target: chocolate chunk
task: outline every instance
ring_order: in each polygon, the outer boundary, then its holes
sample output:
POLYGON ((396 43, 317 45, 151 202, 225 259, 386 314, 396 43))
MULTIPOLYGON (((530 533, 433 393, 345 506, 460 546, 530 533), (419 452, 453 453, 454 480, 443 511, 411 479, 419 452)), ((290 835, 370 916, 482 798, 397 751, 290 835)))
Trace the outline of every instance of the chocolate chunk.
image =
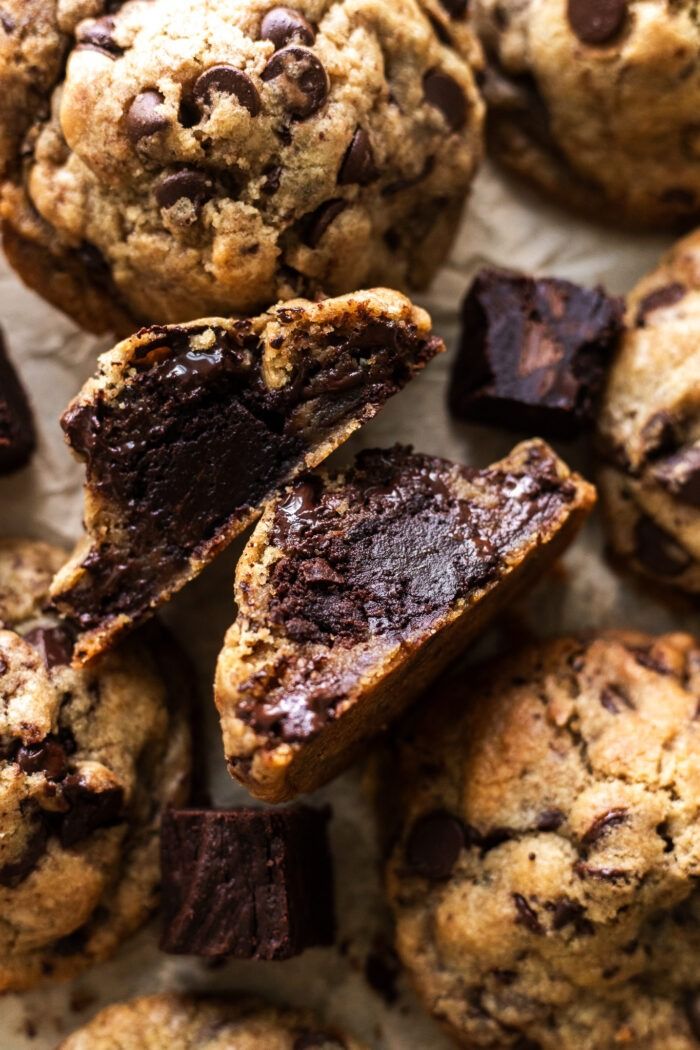
POLYGON ((537 830, 545 832, 549 832, 556 831, 565 822, 565 815, 561 810, 555 809, 549 809, 543 811, 538 818, 536 826, 537 830))
POLYGON ((30 405, 17 373, 8 355, 2 334, 0 331, 0 475, 10 473, 25 466, 31 457, 36 445, 35 429, 30 405))
POLYGON ((440 0, 441 4, 451 17, 455 19, 463 19, 466 15, 468 7, 468 0, 440 0))
POLYGON ((533 934, 541 935, 546 932, 540 921, 537 913, 524 896, 518 893, 513 893, 512 895, 516 910, 516 923, 524 926, 533 934))
POLYGON ((214 195, 214 187, 212 181, 208 175, 195 169, 183 169, 165 177, 156 188, 156 199, 159 207, 167 209, 172 207, 183 199, 189 200, 195 207, 199 208, 214 195))
POLYGON ((261 39, 272 42, 278 50, 293 42, 305 45, 313 45, 315 41, 315 32, 313 27, 301 13, 286 7, 276 7, 269 11, 262 20, 260 35, 261 39))
POLYGON ((582 42, 594 46, 608 43, 620 33, 626 20, 628 7, 627 0, 568 0, 567 12, 570 25, 573 31, 582 42))
POLYGON ((689 991, 685 997, 685 1011, 692 1035, 700 1042, 700 992, 696 991, 689 991))
POLYGON ((101 791, 96 791, 78 774, 72 774, 63 781, 62 786, 63 797, 71 808, 62 818, 59 837, 63 846, 69 847, 77 844, 99 829, 113 826, 123 819, 124 794, 122 788, 114 787, 101 791))
POLYGON ((441 881, 450 877, 461 852, 465 845, 465 835, 463 826, 459 820, 445 811, 434 811, 419 818, 413 826, 408 837, 405 854, 408 867, 415 875, 434 881, 441 881))
POLYGON ((358 128, 355 133, 343 160, 338 177, 338 181, 341 185, 350 184, 368 185, 377 179, 379 174, 376 167, 370 139, 368 134, 363 128, 358 128))
POLYGON ((48 670, 58 666, 66 666, 71 663, 74 641, 72 633, 67 625, 56 625, 52 626, 41 626, 33 629, 23 636, 25 640, 39 651, 48 670))
POLYGON ((700 508, 700 444, 685 448, 654 466, 652 473, 655 479, 675 498, 684 503, 696 508, 700 508))
POLYGON ((96 50, 114 59, 120 56, 124 53, 122 48, 115 41, 113 35, 115 25, 113 17, 104 17, 88 25, 81 27, 77 35, 77 45, 76 50, 96 50))
POLYGON ((644 296, 639 304, 636 316, 636 323, 637 327, 643 327, 648 316, 655 311, 674 305, 682 300, 687 292, 686 286, 678 282, 674 282, 658 288, 644 296))
POLYGON ((380 995, 387 1005, 392 1005, 398 998, 397 983, 401 973, 401 964, 397 953, 393 946, 382 938, 377 938, 365 961, 364 975, 368 984, 376 993, 380 995))
POLYGON ((627 822, 629 818, 628 812, 623 808, 613 808, 597 817, 581 839, 582 846, 589 847, 595 844, 611 829, 619 826, 627 822))
POLYGON ((324 203, 310 215, 305 217, 302 221, 304 242, 311 248, 317 248, 325 233, 333 222, 348 206, 348 202, 341 199, 334 199, 324 203))
POLYGON ((642 566, 655 575, 673 577, 681 575, 690 565, 692 561, 690 554, 682 548, 672 536, 646 515, 642 515, 637 521, 634 531, 635 554, 642 566))
POLYGON ((601 692, 600 699, 601 706, 612 714, 617 715, 623 706, 630 710, 636 710, 636 706, 629 695, 626 689, 617 685, 611 684, 604 687, 601 692))
POLYGON ((582 905, 567 898, 563 897, 558 900, 555 905, 552 918, 552 928, 556 931, 563 929, 570 925, 577 927, 577 933, 580 930, 582 923, 591 928, 591 924, 586 920, 582 918, 585 914, 585 909, 582 905))
POLYGON ((203 810, 168 811, 164 816, 162 832, 162 861, 164 928, 160 947, 168 953, 267 960, 289 958, 312 946, 332 944, 334 932, 332 866, 327 836, 328 812, 302 807, 279 810, 238 809, 225 811, 203 810))
POLYGON ((291 114, 302 120, 311 116, 320 110, 326 102, 330 88, 330 84, 327 72, 317 57, 305 48, 290 46, 275 53, 263 70, 262 79, 266 82, 275 82, 279 80, 286 108, 291 114))
POLYGON ((16 22, 14 18, 3 10, 0 10, 0 22, 6 34, 9 35, 16 29, 16 22))
POLYGON ((141 93, 135 97, 126 114, 125 123, 126 134, 133 146, 141 140, 168 128, 170 123, 167 117, 162 111, 164 97, 158 90, 149 90, 141 93))
POLYGON ((67 758, 66 751, 62 743, 56 738, 48 737, 40 743, 21 747, 17 753, 16 760, 19 767, 25 774, 30 775, 40 772, 44 772, 48 779, 58 780, 65 776, 67 769, 67 758))
POLYGON ((428 104, 438 109, 443 115, 450 129, 455 132, 460 130, 466 125, 468 110, 468 103, 462 87, 450 76, 437 69, 434 69, 425 74, 423 82, 424 95, 428 104))
POLYGON ((461 345, 451 378, 450 403, 453 413, 461 418, 569 439, 592 424, 607 365, 622 328, 623 307, 620 300, 608 297, 601 289, 586 290, 564 280, 532 278, 512 273, 485 269, 478 274, 464 302, 461 345))
POLYGON ((261 105, 259 93, 252 78, 246 73, 230 65, 220 64, 211 67, 201 74, 195 82, 193 89, 193 96, 200 107, 211 106, 217 95, 232 96, 254 117, 260 113, 261 105))

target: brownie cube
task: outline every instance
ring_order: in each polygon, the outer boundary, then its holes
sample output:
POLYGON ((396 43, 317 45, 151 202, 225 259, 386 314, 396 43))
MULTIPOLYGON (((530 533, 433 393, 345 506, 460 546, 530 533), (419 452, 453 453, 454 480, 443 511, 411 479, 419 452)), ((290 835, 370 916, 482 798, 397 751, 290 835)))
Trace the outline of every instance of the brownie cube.
POLYGON ((608 296, 601 288, 585 289, 567 281, 547 278, 538 280, 511 272, 484 269, 477 275, 463 305, 461 345, 451 379, 450 404, 453 413, 464 420, 483 422, 548 437, 572 438, 591 426, 609 360, 623 326, 623 300, 608 296))
POLYGON ((230 956, 242 959, 274 960, 287 959, 313 946, 332 944, 334 936, 334 904, 332 863, 327 834, 329 811, 301 806, 282 810, 243 808, 228 810, 171 810, 165 814, 162 829, 162 871, 164 922, 161 949, 169 953, 215 957, 230 956))
POLYGON ((25 392, 7 352, 3 336, 0 331, 0 474, 8 474, 25 466, 34 451, 36 443, 34 426, 31 409, 25 392))

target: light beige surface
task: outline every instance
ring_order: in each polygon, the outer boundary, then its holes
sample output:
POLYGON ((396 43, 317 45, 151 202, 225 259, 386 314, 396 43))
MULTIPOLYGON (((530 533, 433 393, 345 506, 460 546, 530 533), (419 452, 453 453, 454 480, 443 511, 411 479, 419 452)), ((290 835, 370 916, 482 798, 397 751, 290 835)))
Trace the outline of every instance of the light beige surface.
MULTIPOLYGON (((214 971, 185 959, 170 959, 157 953, 155 930, 145 931, 116 958, 71 985, 0 1001, 0 1044, 4 1050, 52 1050, 59 1038, 86 1021, 96 1009, 119 998, 169 988, 260 990, 280 999, 326 1011, 330 1018, 379 1050, 448 1050, 449 1045, 402 989, 407 1011, 385 1009, 380 999, 366 987, 362 973, 365 957, 383 915, 372 852, 372 826, 354 771, 317 796, 334 804, 335 816, 331 831, 339 872, 340 940, 350 941, 346 955, 318 950, 290 962, 263 964, 233 963, 214 971), (38 1027, 36 1039, 23 1034, 28 1018, 38 1027)), ((454 346, 458 303, 475 268, 486 262, 537 269, 592 284, 600 280, 617 292, 629 289, 654 263, 672 238, 635 238, 594 228, 543 205, 540 199, 486 171, 477 180, 473 206, 460 234, 451 265, 444 270, 433 293, 420 302, 432 310, 437 331, 454 346)), ((93 369, 96 354, 110 343, 79 334, 68 322, 34 298, 4 271, 0 276, 0 315, 41 412, 39 455, 30 469, 11 479, 0 479, 0 534, 23 532, 69 543, 78 535, 81 509, 80 472, 62 445, 57 416, 93 369)), ((565 560, 565 573, 556 572, 530 596, 528 617, 541 633, 592 625, 617 626, 621 623, 641 629, 700 628, 683 599, 673 609, 656 603, 629 582, 624 591, 601 557, 597 518, 565 560)), ((360 447, 411 440, 422 451, 484 465, 503 455, 515 442, 517 435, 453 424, 442 407, 451 354, 436 362, 349 444, 343 460, 360 447)), ((232 594, 234 552, 230 552, 177 597, 167 617, 198 661, 204 687, 209 683, 225 631, 233 619, 232 594)), ((206 718, 215 798, 223 803, 246 797, 231 785, 221 757, 220 736, 212 703, 206 718)), ((591 477, 591 469, 579 452, 558 446, 569 461, 591 477)), ((495 639, 509 645, 510 638, 495 634, 495 639)))

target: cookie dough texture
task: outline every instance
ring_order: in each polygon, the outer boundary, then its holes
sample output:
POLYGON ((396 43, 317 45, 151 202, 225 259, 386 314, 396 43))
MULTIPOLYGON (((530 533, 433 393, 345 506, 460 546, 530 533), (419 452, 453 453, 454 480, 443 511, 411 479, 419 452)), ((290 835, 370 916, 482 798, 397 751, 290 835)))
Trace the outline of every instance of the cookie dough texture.
POLYGON ((189 738, 182 698, 168 688, 159 664, 162 656, 174 667, 173 655, 154 647, 152 654, 138 641, 111 655, 88 673, 70 669, 70 641, 64 630, 45 613, 50 579, 66 555, 38 541, 0 541, 0 808, 2 831, 0 842, 0 991, 26 989, 45 977, 66 978, 113 953, 121 941, 145 921, 154 904, 159 875, 158 828, 162 806, 184 801, 189 769, 189 738))
POLYGON ((700 1040, 700 1004, 697 997, 700 948, 698 805, 700 782, 700 648, 690 636, 678 634, 658 638, 619 632, 586 640, 562 639, 539 645, 446 687, 438 704, 434 693, 423 720, 406 731, 387 773, 398 796, 397 842, 388 869, 388 887, 398 926, 398 949, 427 1007, 464 1046, 553 1050, 696 1050, 700 1040))
POLYGON ((177 322, 208 314, 250 312, 295 295, 344 293, 376 282, 396 287, 426 285, 447 252, 481 151, 482 103, 474 81, 481 54, 461 5, 440 0, 300 0, 293 10, 257 0, 131 0, 119 5, 93 0, 30 0, 3 0, 0 35, 0 171, 5 171, 2 210, 6 254, 27 283, 95 332, 112 327, 125 334, 140 320, 177 322))
POLYGON ((700 20, 695 2, 662 0, 474 0, 474 20, 488 55, 489 71, 485 93, 489 106, 489 136, 492 150, 505 164, 563 203, 595 215, 638 226, 666 226, 697 217, 700 211, 700 132, 696 115, 700 98, 700 65, 696 62, 700 40, 700 20))
POLYGON ((183 996, 160 995, 137 999, 105 1009, 86 1026, 62 1042, 58 1050, 143 1050, 145 1044, 149 1050, 308 1050, 363 1050, 359 1043, 328 1028, 303 1011, 288 1011, 245 1000, 196 999, 183 996))
POLYGON ((628 328, 611 371, 599 421, 600 447, 605 463, 600 473, 600 486, 612 550, 636 570, 659 581, 693 593, 700 593, 700 234, 696 233, 681 241, 662 261, 658 269, 640 283, 628 299, 628 328))

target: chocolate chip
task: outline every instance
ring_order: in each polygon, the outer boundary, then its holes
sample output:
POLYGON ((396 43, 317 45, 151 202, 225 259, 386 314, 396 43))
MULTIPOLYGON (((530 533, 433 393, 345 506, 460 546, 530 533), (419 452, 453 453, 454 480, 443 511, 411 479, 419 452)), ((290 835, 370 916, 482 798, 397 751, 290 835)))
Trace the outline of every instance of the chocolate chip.
POLYGON ((423 86, 425 98, 428 104, 438 109, 443 115, 448 125, 452 131, 460 131, 467 122, 467 101, 462 87, 450 76, 437 69, 433 69, 424 75, 423 86))
POLYGON ((409 868, 415 874, 431 880, 438 881, 449 878, 465 843, 464 829, 460 821, 445 811, 435 811, 419 818, 412 828, 406 844, 406 860, 409 868))
POLYGON ((592 45, 600 45, 608 42, 621 31, 627 15, 627 0, 568 0, 567 14, 571 28, 578 38, 584 43, 592 45))
POLYGON ((278 165, 274 165, 264 172, 265 180, 261 186, 261 191, 267 195, 274 195, 279 189, 283 169, 278 165))
POLYGON ((66 666, 70 664, 74 646, 74 639, 67 626, 60 625, 46 627, 40 626, 28 632, 23 639, 39 651, 46 667, 50 669, 59 666, 66 666))
POLYGON ((342 185, 349 184, 367 185, 376 180, 378 175, 370 139, 368 134, 363 128, 358 128, 355 133, 342 162, 337 181, 342 185))
POLYGON ((3 11, 0 11, 0 23, 7 34, 10 35, 16 28, 16 21, 12 16, 3 11))
POLYGON ((567 898, 560 898, 555 905, 552 920, 552 928, 557 931, 562 929, 571 924, 578 924, 585 913, 585 908, 581 905, 567 898))
POLYGON ((199 208, 213 196, 214 189, 212 181, 206 174, 195 169, 183 169, 165 177, 156 188, 156 199, 160 208, 171 208, 181 200, 186 199, 199 208))
POLYGON ((325 103, 330 89, 330 83, 325 68, 314 54, 304 48, 292 46, 277 52, 269 61, 262 74, 263 81, 270 82, 280 79, 286 107, 289 112, 300 119, 306 119, 320 110, 325 103))
POLYGON ((347 202, 341 199, 334 199, 324 203, 314 212, 302 220, 304 241, 310 248, 316 248, 331 224, 348 206, 347 202))
POLYGON ((136 96, 128 109, 125 121, 126 134, 130 141, 134 145, 144 138, 166 129, 169 125, 169 120, 161 109, 164 102, 164 97, 158 90, 147 90, 136 96))
POLYGON ((700 445, 694 445, 683 449, 656 465, 653 470, 653 476, 670 494, 680 501, 696 508, 700 508, 700 445))
POLYGON ((315 32, 313 27, 301 13, 286 7, 277 7, 269 11, 262 20, 260 35, 261 39, 272 42, 278 51, 292 41, 306 45, 313 45, 315 41, 315 32))
POLYGON ((261 105, 259 93, 251 77, 246 73, 230 65, 220 64, 211 67, 201 74, 195 82, 193 89, 193 96, 200 106, 210 106, 216 95, 234 96, 243 107, 254 117, 260 113, 261 105))
POLYGON ((392 1005, 398 998, 397 982, 401 972, 401 964, 398 956, 392 945, 386 942, 381 938, 377 938, 365 961, 364 973, 367 983, 388 1005, 392 1005))
POLYGON ((121 820, 124 801, 124 793, 120 787, 113 787, 99 792, 90 787, 79 774, 72 774, 62 784, 63 796, 71 807, 62 820, 59 835, 62 846, 72 846, 83 840, 98 829, 114 825, 121 820))
POLYGON ((589 828, 581 838, 581 843, 585 848, 594 845, 608 830, 621 825, 627 822, 629 818, 627 811, 623 808, 614 808, 597 817, 589 828))
POLYGON ((687 290, 685 286, 678 282, 674 282, 648 293, 640 302, 636 317, 636 325, 639 327, 643 326, 649 314, 659 309, 674 305, 684 298, 687 290))
POLYGON ((531 906, 524 896, 518 893, 513 893, 512 895, 517 914, 516 923, 524 926, 531 932, 538 935, 542 935, 545 931, 540 921, 537 913, 531 906))
POLYGON ((538 818, 536 826, 537 830, 545 832, 555 831, 563 824, 565 817, 561 810, 555 809, 549 809, 543 811, 538 818))
POLYGON ((628 691, 622 686, 614 684, 608 684, 602 689, 600 699, 601 705, 612 714, 618 714, 622 705, 632 711, 636 710, 636 706, 634 702, 631 698, 628 691))
POLYGON ((700 992, 693 991, 687 993, 685 999, 685 1011, 692 1034, 696 1039, 700 1040, 700 992))
POLYGON ((443 7, 453 19, 463 19, 466 15, 468 7, 468 0, 440 0, 443 7))
POLYGON ((77 50, 96 50, 112 58, 117 58, 123 54, 123 50, 113 39, 114 19, 110 17, 104 17, 87 26, 80 29, 77 36, 77 50))
POLYGON ((676 541, 673 537, 650 518, 644 515, 638 520, 634 530, 635 550, 636 556, 644 568, 653 573, 662 576, 675 577, 683 573, 691 563, 691 556, 676 541))
POLYGON ((39 744, 20 747, 17 753, 16 760, 19 767, 25 774, 30 775, 40 772, 44 772, 47 778, 57 780, 64 776, 67 771, 67 759, 66 752, 63 746, 58 740, 48 737, 39 744))

